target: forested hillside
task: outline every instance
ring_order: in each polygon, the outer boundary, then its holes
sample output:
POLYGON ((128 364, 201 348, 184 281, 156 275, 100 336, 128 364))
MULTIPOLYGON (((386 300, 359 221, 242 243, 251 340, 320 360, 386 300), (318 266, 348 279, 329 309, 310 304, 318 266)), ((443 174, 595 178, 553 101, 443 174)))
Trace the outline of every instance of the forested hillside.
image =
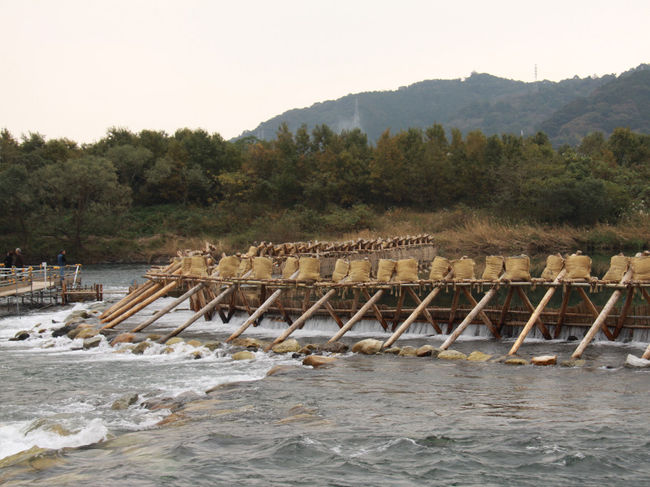
POLYGON ((464 135, 478 129, 486 135, 509 133, 531 136, 540 130, 546 132, 555 148, 564 143, 577 144, 581 138, 597 130, 609 135, 617 127, 627 127, 646 134, 650 129, 647 109, 650 87, 648 65, 642 65, 620 76, 608 75, 602 77, 574 78, 558 82, 544 81, 528 83, 500 78, 486 74, 474 73, 466 79, 423 81, 391 91, 351 94, 336 100, 317 103, 307 108, 291 110, 262 123, 256 128, 243 134, 271 140, 281 123, 286 123, 290 130, 294 131, 303 124, 310 130, 318 125, 325 124, 337 131, 359 127, 374 144, 386 128, 394 132, 411 128, 426 128, 437 123, 448 129, 459 128, 464 135))
MULTIPOLYGON (((247 138, 232 142, 201 130, 180 129, 173 134, 146 130, 136 133, 114 127, 97 143, 81 146, 67 139, 48 140, 36 133, 18 139, 5 130, 0 133, 0 244, 8 248, 20 246, 34 259, 49 258, 65 245, 79 256, 96 260, 136 259, 166 249, 172 254, 181 238, 220 240, 229 248, 241 248, 255 240, 287 241, 378 229, 382 215, 400 210, 422 214, 452 212, 443 225, 452 227, 473 214, 485 215, 493 221, 558 226, 565 228, 619 223, 631 229, 633 246, 648 246, 648 212, 650 208, 650 136, 618 127, 609 138, 598 132, 583 139, 578 146, 554 149, 545 133, 524 136, 507 134, 490 136, 475 130, 464 136, 460 131, 435 124, 425 129, 412 128, 394 133, 385 131, 373 145, 359 128, 338 133, 322 124, 309 131, 303 125, 294 134, 284 124, 270 142, 247 138)), ((539 227, 537 240, 542 240, 547 227, 539 227)), ((615 234, 603 237, 622 245, 615 234)))

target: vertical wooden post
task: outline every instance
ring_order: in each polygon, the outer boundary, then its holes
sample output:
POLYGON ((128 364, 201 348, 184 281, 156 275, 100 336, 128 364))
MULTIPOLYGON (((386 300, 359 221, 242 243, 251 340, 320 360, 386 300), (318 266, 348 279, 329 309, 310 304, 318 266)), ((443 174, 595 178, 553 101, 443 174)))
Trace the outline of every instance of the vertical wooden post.
POLYGON ((565 293, 564 291, 561 307, 559 311, 558 318, 555 327, 554 336, 555 340, 559 338, 565 317, 570 297, 572 290, 570 284, 565 287, 565 293))
POLYGON ((621 310, 618 320, 617 325, 613 334, 614 338, 618 337, 621 331, 624 324, 630 308, 633 301, 634 291, 634 287, 629 287, 625 302, 621 310))
POLYGON ((340 339, 345 333, 351 329, 354 324, 361 320, 367 311, 380 299, 384 292, 384 290, 380 289, 349 319, 333 337, 328 340, 328 343, 334 342, 340 339))
POLYGON ((496 329, 500 332, 505 324, 506 317, 510 307, 512 298, 514 293, 514 288, 511 286, 509 289, 501 311, 500 318, 499 322, 496 329))
POLYGON ((455 319, 455 315, 457 310, 460 293, 460 288, 456 288, 454 291, 454 295, 452 301, 447 329, 447 334, 451 334, 453 327, 453 323, 455 319))
POLYGON ((394 332, 397 328, 401 314, 401 310, 404 302, 405 296, 404 288, 401 286, 399 287, 400 291, 400 292, 397 304, 396 309, 395 315, 393 319, 393 324, 392 328, 394 332))

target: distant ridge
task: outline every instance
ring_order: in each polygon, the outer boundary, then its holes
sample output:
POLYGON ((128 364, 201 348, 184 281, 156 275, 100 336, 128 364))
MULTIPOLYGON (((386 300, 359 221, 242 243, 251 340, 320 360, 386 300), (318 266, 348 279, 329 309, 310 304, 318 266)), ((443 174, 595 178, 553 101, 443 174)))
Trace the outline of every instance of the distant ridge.
POLYGON ((316 125, 325 124, 337 131, 359 128, 366 133, 371 141, 376 141, 385 130, 390 129, 392 133, 412 127, 426 128, 436 123, 442 124, 446 129, 457 128, 464 133, 479 129, 487 135, 507 133, 530 135, 540 130, 547 133, 555 145, 566 143, 574 144, 590 132, 601 131, 608 135, 615 127, 624 126, 643 133, 650 133, 650 65, 644 64, 619 76, 607 75, 600 77, 574 78, 561 81, 522 82, 474 72, 470 77, 463 79, 421 81, 392 91, 368 92, 347 95, 339 99, 316 103, 307 108, 293 109, 259 124, 255 129, 242 133, 240 137, 252 136, 268 140, 273 139, 280 124, 285 122, 293 133, 304 123, 310 131, 316 125))

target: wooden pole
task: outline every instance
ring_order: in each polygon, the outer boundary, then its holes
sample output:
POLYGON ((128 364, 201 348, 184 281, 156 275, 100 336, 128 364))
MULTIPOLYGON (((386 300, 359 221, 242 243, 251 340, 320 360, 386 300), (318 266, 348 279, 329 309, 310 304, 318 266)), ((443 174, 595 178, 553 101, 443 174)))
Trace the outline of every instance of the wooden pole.
POLYGON ((441 288, 439 285, 429 293, 409 316, 382 346, 383 349, 391 346, 411 325, 415 320, 418 317, 440 292, 441 288))
MULTIPOLYGON (((622 292, 619 288, 612 293, 612 294, 600 313, 583 339, 572 355, 572 358, 576 359, 581 357, 586 348, 593 339, 598 331, 600 329, 605 327, 605 321, 607 317, 620 297, 622 292)), ((629 268, 619 283, 622 285, 626 284, 632 276, 633 271, 629 268)))
MULTIPOLYGON (((267 310, 279 297, 284 289, 277 289, 260 305, 254 313, 250 315, 248 319, 241 325, 239 329, 229 336, 226 340, 227 343, 231 341, 239 336, 267 310)), ((295 273, 290 276, 290 279, 296 279, 299 273, 297 270, 295 273)))
POLYGON ((557 339, 559 338, 565 317, 572 290, 570 284, 565 287, 565 289, 562 302, 557 321, 555 327, 554 334, 554 338, 557 339))
MULTIPOLYGON (((438 334, 442 334, 442 330, 434 319, 430 312, 425 307, 422 312, 425 318, 431 325, 438 334)), ((418 307, 422 302, 418 296, 412 288, 408 286, 407 290, 415 302, 418 307)))
POLYGON ((265 351, 269 351, 273 346, 283 341, 299 327, 305 323, 308 318, 324 305, 330 298, 336 294, 337 290, 332 288, 317 301, 304 313, 284 332, 265 348, 265 351))
POLYGON ((189 298, 206 285, 202 283, 193 287, 181 296, 177 298, 171 303, 166 306, 160 310, 146 321, 132 329, 130 332, 133 333, 139 332, 153 323, 176 307, 189 298))
MULTIPOLYGON (((496 339, 500 339, 501 338, 499 333, 486 313, 482 309, 479 313, 479 316, 491 332, 492 332, 496 339)), ((474 298, 469 290, 465 286, 461 289, 472 306, 476 306, 478 303, 474 298)))
POLYGON ((328 344, 334 342, 338 340, 348 331, 352 328, 352 326, 362 319, 366 312, 383 296, 384 290, 380 289, 354 314, 334 336, 328 340, 328 344))
POLYGON ((157 292, 148 298, 124 313, 120 315, 107 324, 100 329, 110 329, 114 327, 118 324, 130 317, 167 293, 172 289, 178 285, 179 281, 176 280, 169 283, 157 292))
POLYGON ((197 312, 181 326, 177 328, 161 339, 160 338, 159 343, 164 343, 171 338, 177 335, 187 328, 205 314, 213 309, 224 299, 234 292, 237 286, 231 285, 223 291, 203 308, 197 312))
MULTIPOLYGON (((133 297, 119 307, 115 309, 104 317, 99 320, 102 322, 106 322, 110 321, 153 294, 163 287, 162 285, 156 282, 151 282, 151 285, 146 287, 143 291, 136 296, 135 292, 133 297)), ((142 286, 143 289, 146 286, 142 286)))
POLYGON ((442 350, 446 350, 460 335, 483 309, 496 294, 497 292, 497 287, 495 285, 487 291, 483 297, 469 313, 454 331, 440 347, 442 350))
MULTIPOLYGON (((550 301, 557 287, 550 287, 545 294, 525 325, 520 334, 508 353, 510 355, 515 355, 530 331, 540 316, 543 310, 550 301)), ((555 284, 559 283, 566 273, 566 269, 562 269, 553 282, 555 284)))

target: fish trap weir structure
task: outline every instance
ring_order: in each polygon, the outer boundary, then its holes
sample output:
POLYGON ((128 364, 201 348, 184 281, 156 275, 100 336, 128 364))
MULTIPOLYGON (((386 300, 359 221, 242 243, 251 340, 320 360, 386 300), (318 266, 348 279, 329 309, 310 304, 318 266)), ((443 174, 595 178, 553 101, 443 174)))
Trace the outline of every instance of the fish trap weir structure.
MULTIPOLYGON (((508 353, 514 356, 531 333, 549 340, 558 338, 568 329, 581 340, 572 357, 578 359, 596 336, 612 341, 647 338, 650 327, 650 252, 638 253, 633 258, 619 254, 611 258, 609 270, 600 278, 591 275, 591 258, 579 252, 569 255, 549 255, 540 277, 532 277, 529 256, 486 256, 484 264, 467 257, 451 260, 439 255, 434 241, 428 234, 412 237, 338 242, 267 244, 253 246, 244 254, 218 256, 209 244, 203 251, 185 251, 167 267, 154 267, 146 274, 147 282, 107 309, 101 317, 105 329, 114 328, 163 296, 174 294, 176 298, 148 319, 131 328, 131 332, 140 332, 188 299, 194 315, 161 339, 161 343, 181 333, 201 318, 211 321, 216 314, 227 324, 236 313, 247 315, 243 324, 226 341, 233 340, 268 317, 286 323, 286 327, 267 348, 282 342, 314 316, 329 316, 338 326, 338 330, 328 341, 338 341, 361 320, 375 320, 387 335, 382 347, 389 348, 416 322, 429 326, 431 333, 446 338, 440 348, 446 349, 472 325, 480 327, 497 341, 503 337, 517 338, 508 353)), ((643 357, 650 358, 650 345, 643 357)))

